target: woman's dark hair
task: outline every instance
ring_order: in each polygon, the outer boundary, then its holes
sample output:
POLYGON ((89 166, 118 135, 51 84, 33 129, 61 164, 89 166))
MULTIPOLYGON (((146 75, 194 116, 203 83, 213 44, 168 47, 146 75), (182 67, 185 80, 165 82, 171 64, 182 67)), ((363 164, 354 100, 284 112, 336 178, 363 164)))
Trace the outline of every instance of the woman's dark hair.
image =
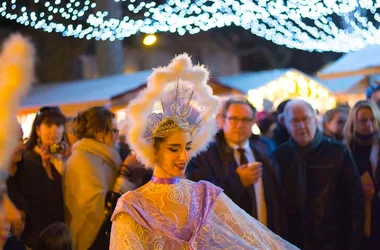
POLYGON ((78 139, 87 138, 94 139, 96 133, 104 131, 104 132, 108 132, 112 130, 112 120, 116 117, 111 111, 104 107, 97 106, 88 109, 83 112, 79 113, 74 119, 73 130, 78 139))
POLYGON ((262 119, 257 122, 257 126, 258 126, 260 130, 262 135, 266 135, 269 131, 270 130, 272 125, 276 123, 276 121, 275 117, 268 116, 268 117, 262 119))
MULTIPOLYGON (((64 125, 66 120, 59 107, 55 106, 50 106, 52 107, 43 107, 38 111, 33 123, 30 135, 25 145, 26 149, 27 150, 31 150, 37 145, 38 137, 37 133, 36 131, 39 126, 44 123, 44 124, 53 125, 51 124, 60 125, 64 125)), ((65 140, 65 136, 63 136, 62 140, 65 140)))
POLYGON ((284 112, 286 104, 290 101, 292 100, 290 99, 289 99, 282 101, 277 107, 277 113, 280 114, 284 112))
POLYGON ((41 232, 39 236, 38 245, 36 250, 74 250, 72 236, 70 229, 65 223, 60 222, 56 222, 48 226, 41 232))

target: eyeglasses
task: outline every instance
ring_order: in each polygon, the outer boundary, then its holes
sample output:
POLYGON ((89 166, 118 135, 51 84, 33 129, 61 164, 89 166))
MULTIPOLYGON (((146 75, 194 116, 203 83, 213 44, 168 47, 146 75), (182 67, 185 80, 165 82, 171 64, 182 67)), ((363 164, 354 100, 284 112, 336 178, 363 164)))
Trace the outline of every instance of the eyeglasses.
POLYGON ((301 123, 304 125, 307 125, 311 123, 312 117, 306 117, 302 119, 291 119, 290 122, 293 127, 299 126, 297 125, 301 123))
POLYGON ((232 116, 233 117, 224 117, 232 124, 236 124, 240 121, 244 124, 246 125, 251 123, 252 121, 253 123, 253 119, 251 118, 246 117, 242 118, 240 118, 232 116))

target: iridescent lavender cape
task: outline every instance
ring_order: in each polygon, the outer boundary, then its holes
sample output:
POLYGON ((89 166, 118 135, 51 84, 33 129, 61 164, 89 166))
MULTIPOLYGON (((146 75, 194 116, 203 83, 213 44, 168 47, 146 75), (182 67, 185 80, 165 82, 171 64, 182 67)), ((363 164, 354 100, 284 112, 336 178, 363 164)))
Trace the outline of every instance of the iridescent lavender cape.
POLYGON ((298 249, 273 233, 237 206, 223 193, 221 189, 208 182, 202 181, 195 183, 188 180, 182 180, 178 183, 170 185, 166 184, 156 184, 151 182, 137 190, 128 192, 120 198, 112 218, 113 222, 110 250, 126 249, 171 249, 175 250, 182 249, 298 249))

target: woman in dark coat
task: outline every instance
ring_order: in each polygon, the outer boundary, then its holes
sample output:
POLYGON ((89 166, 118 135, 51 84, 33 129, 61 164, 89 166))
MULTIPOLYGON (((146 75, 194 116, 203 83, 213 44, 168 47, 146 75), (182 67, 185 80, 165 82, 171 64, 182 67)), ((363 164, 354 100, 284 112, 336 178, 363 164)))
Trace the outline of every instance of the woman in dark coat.
POLYGON ((64 208, 62 188, 62 176, 64 172, 65 159, 65 155, 68 149, 67 143, 64 142, 64 129, 65 117, 58 107, 43 107, 37 114, 33 124, 31 134, 26 144, 26 151, 24 155, 20 183, 21 191, 27 202, 28 206, 28 211, 23 239, 27 246, 34 249, 36 246, 40 232, 47 226, 58 221, 64 222, 64 208))

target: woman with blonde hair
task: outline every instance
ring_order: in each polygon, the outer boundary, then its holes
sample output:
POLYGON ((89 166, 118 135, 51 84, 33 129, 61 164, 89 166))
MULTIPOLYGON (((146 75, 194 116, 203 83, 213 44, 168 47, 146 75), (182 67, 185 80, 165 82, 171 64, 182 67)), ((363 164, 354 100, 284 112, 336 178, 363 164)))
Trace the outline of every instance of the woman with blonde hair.
POLYGON ((228 198, 219 187, 205 181, 195 183, 184 178, 186 166, 190 158, 206 148, 216 131, 215 117, 218 111, 219 101, 207 84, 208 72, 203 66, 193 66, 189 57, 185 54, 177 57, 167 67, 156 69, 149 78, 147 86, 129 105, 127 114, 128 126, 127 140, 138 159, 147 167, 153 168, 153 176, 150 182, 136 190, 128 192, 119 199, 113 217, 110 250, 168 249, 166 250, 192 249, 298 249, 280 238, 241 209, 228 198))
POLYGON ((344 130, 345 136, 345 144, 351 149, 353 157, 358 168, 359 173, 361 176, 362 184, 365 198, 366 206, 364 237, 362 249, 377 249, 380 244, 380 216, 380 163, 379 159, 380 153, 380 139, 379 135, 380 121, 380 113, 378 107, 369 100, 357 102, 351 110, 344 130))

